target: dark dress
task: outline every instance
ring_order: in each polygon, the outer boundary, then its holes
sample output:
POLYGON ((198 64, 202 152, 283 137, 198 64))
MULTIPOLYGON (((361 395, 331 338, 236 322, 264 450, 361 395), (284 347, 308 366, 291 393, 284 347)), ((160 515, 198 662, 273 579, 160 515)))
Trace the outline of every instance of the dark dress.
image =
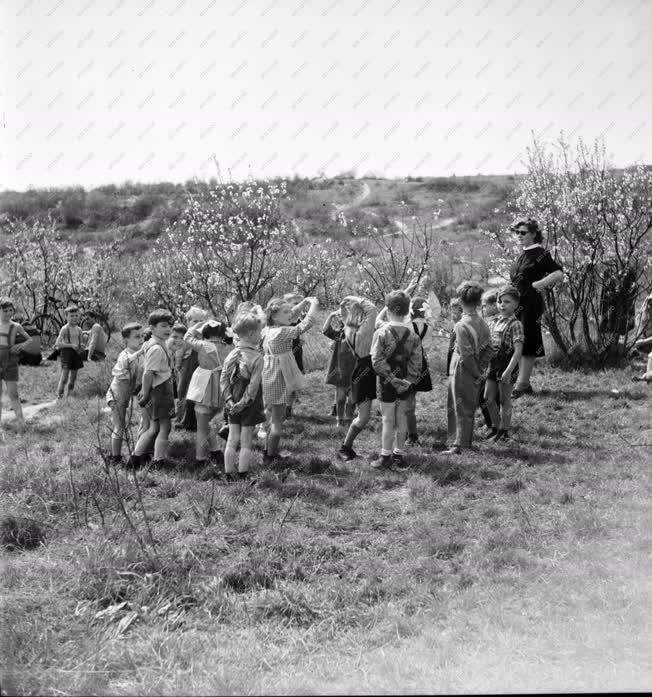
POLYGON ((532 287, 532 283, 540 280, 554 271, 561 270, 560 266, 544 248, 539 246, 523 251, 511 266, 510 277, 512 283, 520 293, 520 304, 515 316, 523 323, 524 337, 523 356, 539 357, 545 354, 541 329, 541 318, 544 308, 543 296, 532 287))
POLYGON ((194 406, 194 401, 185 399, 192 375, 199 364, 197 352, 193 350, 186 359, 183 360, 179 372, 178 378, 177 391, 179 402, 176 416, 175 425, 180 428, 191 431, 196 431, 197 427, 194 406))
MULTIPOLYGON (((419 378, 414 385, 414 391, 419 392, 423 392, 432 391, 433 389, 429 367, 425 350, 422 345, 421 349, 422 353, 422 366, 419 378)), ((413 322, 413 330, 419 337, 422 342, 430 327, 425 323, 420 333, 417 324, 413 322)))
POLYGON ((349 389, 351 386, 351 380, 356 360, 348 344, 345 340, 343 329, 338 332, 329 329, 323 334, 334 341, 326 378, 326 384, 349 389))

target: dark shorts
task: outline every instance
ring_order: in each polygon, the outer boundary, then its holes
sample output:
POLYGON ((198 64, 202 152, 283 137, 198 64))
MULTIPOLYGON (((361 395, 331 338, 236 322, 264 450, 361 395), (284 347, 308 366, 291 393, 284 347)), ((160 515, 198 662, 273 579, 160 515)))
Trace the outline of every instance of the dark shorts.
POLYGON ((10 353, 8 348, 3 347, 0 351, 0 380, 3 380, 7 382, 17 382, 19 378, 19 370, 18 355, 10 353))
POLYGON ((72 348, 67 347, 59 349, 59 355, 58 355, 62 368, 73 370, 78 370, 83 367, 83 359, 79 352, 72 348))
MULTIPOLYGON (((513 352, 507 353, 500 348, 498 351, 490 361, 486 379, 498 382, 502 374, 507 367, 512 357, 513 352)), ((518 365, 512 373, 511 384, 515 384, 518 374, 518 365)))
POLYGON ((370 355, 356 361, 351 380, 351 401, 355 404, 359 404, 368 400, 372 400, 376 398, 376 375, 373 369, 371 356, 370 355))
POLYGON ((415 387, 413 386, 404 392, 399 394, 393 386, 388 382, 378 378, 377 383, 377 396, 380 401, 386 403, 393 403, 397 401, 407 401, 415 391, 415 387))
POLYGON ((265 422, 264 404, 263 403, 262 388, 259 388, 258 394, 252 404, 242 411, 236 414, 228 416, 228 423, 238 425, 245 427, 253 427, 260 423, 265 422))
POLYGON ((151 389, 150 402, 148 407, 148 411, 152 420, 170 419, 174 417, 175 413, 175 408, 172 378, 169 378, 167 381, 151 389))
POLYGON ((304 373, 303 352, 303 346, 300 339, 294 339, 292 346, 292 351, 294 358, 301 373, 304 373))
POLYGON ((433 389, 429 367, 425 353, 422 349, 422 366, 420 375, 414 386, 414 391, 419 392, 425 392, 432 391, 433 389))

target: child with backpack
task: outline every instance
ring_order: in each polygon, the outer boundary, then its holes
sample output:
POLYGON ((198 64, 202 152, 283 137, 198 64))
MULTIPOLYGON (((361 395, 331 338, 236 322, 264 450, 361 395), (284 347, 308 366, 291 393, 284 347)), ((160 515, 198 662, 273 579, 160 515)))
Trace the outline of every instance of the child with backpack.
POLYGON ((492 429, 487 437, 495 442, 508 439, 512 413, 512 393, 524 344, 524 331, 522 323, 516 318, 515 313, 520 301, 519 291, 514 287, 509 285, 502 288, 497 294, 499 314, 490 324, 491 340, 495 352, 490 361, 485 390, 485 402, 491 416, 492 429), (496 395, 500 397, 498 406, 496 395))
POLYGON ((382 445, 380 456, 371 464, 374 469, 386 469, 393 466, 397 469, 404 469, 403 450, 405 444, 407 425, 406 417, 407 403, 420 376, 422 368, 422 353, 421 340, 414 331, 406 326, 404 322, 410 311, 410 297, 405 291, 396 290, 386 295, 387 321, 375 330, 372 341, 371 352, 372 367, 377 376, 377 396, 380 402, 382 421, 382 445))
POLYGON ((2 408, 2 383, 6 384, 10 402, 15 413, 19 427, 22 431, 25 425, 18 391, 19 369, 19 355, 25 348, 26 343, 17 343, 17 338, 21 338, 25 342, 32 342, 31 338, 21 325, 11 319, 15 310, 12 299, 3 296, 0 300, 0 419, 2 408))
POLYGON ((453 444, 444 454, 460 454, 463 448, 471 448, 473 435, 474 415, 478 405, 478 391, 485 370, 493 353, 489 328, 484 320, 477 314, 483 290, 477 282, 466 281, 457 288, 457 295, 461 302, 463 311, 461 319, 455 324, 455 347, 449 371, 448 400, 448 435, 453 444))
POLYGON ((247 479, 253 451, 252 443, 255 426, 264 419, 264 410, 262 390, 262 374, 264 361, 260 344, 262 325, 259 317, 249 311, 236 316, 232 329, 237 337, 236 347, 226 357, 220 379, 220 384, 228 417, 228 439, 224 454, 225 476, 229 479, 247 479), (237 450, 239 445, 240 450, 238 455, 237 450))
POLYGON ((345 425, 345 418, 350 422, 352 418, 353 405, 348 401, 351 391, 351 378, 355 362, 355 358, 344 338, 344 326, 340 311, 336 310, 328 315, 322 329, 322 333, 333 342, 329 364, 326 377, 326 383, 335 387, 335 407, 336 425, 339 429, 345 425))
POLYGON ((419 437, 417 429, 416 411, 417 393, 422 392, 431 392, 433 388, 427 356, 426 346, 429 342, 434 332, 430 307, 425 297, 418 296, 413 298, 410 307, 410 314, 411 326, 414 332, 420 338, 422 363, 420 372, 406 405, 407 436, 406 445, 419 445, 419 437))

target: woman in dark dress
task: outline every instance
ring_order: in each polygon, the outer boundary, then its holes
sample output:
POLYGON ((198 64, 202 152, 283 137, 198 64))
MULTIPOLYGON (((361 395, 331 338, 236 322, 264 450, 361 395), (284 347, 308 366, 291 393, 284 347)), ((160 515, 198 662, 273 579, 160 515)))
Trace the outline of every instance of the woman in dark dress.
POLYGON ((517 218, 509 229, 519 236, 522 252, 512 265, 510 273, 511 282, 520 292, 520 306, 516 314, 523 325, 525 337, 522 356, 519 366, 518 379, 511 397, 515 399, 525 394, 533 394, 530 380, 535 358, 545 355, 541 329, 541 318, 544 308, 543 293, 546 288, 550 288, 563 279, 563 272, 560 266, 542 246, 543 237, 537 221, 531 218, 517 218))

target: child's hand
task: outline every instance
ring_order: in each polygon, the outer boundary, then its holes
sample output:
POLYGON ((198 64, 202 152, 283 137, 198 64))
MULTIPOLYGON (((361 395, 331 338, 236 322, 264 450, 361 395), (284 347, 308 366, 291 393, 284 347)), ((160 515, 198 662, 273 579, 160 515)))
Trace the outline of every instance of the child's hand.
POLYGON ((146 396, 141 393, 138 398, 138 402, 140 407, 146 407, 150 401, 150 399, 149 395, 146 396))
POLYGON ((10 349, 10 353, 15 354, 19 354, 22 350, 22 344, 14 344, 10 349))
POLYGON ((507 382, 511 381, 512 373, 512 371, 505 370, 499 378, 500 382, 507 382))
POLYGON ((411 388, 412 384, 408 380, 402 379, 396 380, 395 387, 397 393, 401 394, 405 392, 411 388))
POLYGON ((241 403, 237 403, 232 405, 229 411, 229 413, 234 415, 239 413, 243 411, 245 407, 241 403))

